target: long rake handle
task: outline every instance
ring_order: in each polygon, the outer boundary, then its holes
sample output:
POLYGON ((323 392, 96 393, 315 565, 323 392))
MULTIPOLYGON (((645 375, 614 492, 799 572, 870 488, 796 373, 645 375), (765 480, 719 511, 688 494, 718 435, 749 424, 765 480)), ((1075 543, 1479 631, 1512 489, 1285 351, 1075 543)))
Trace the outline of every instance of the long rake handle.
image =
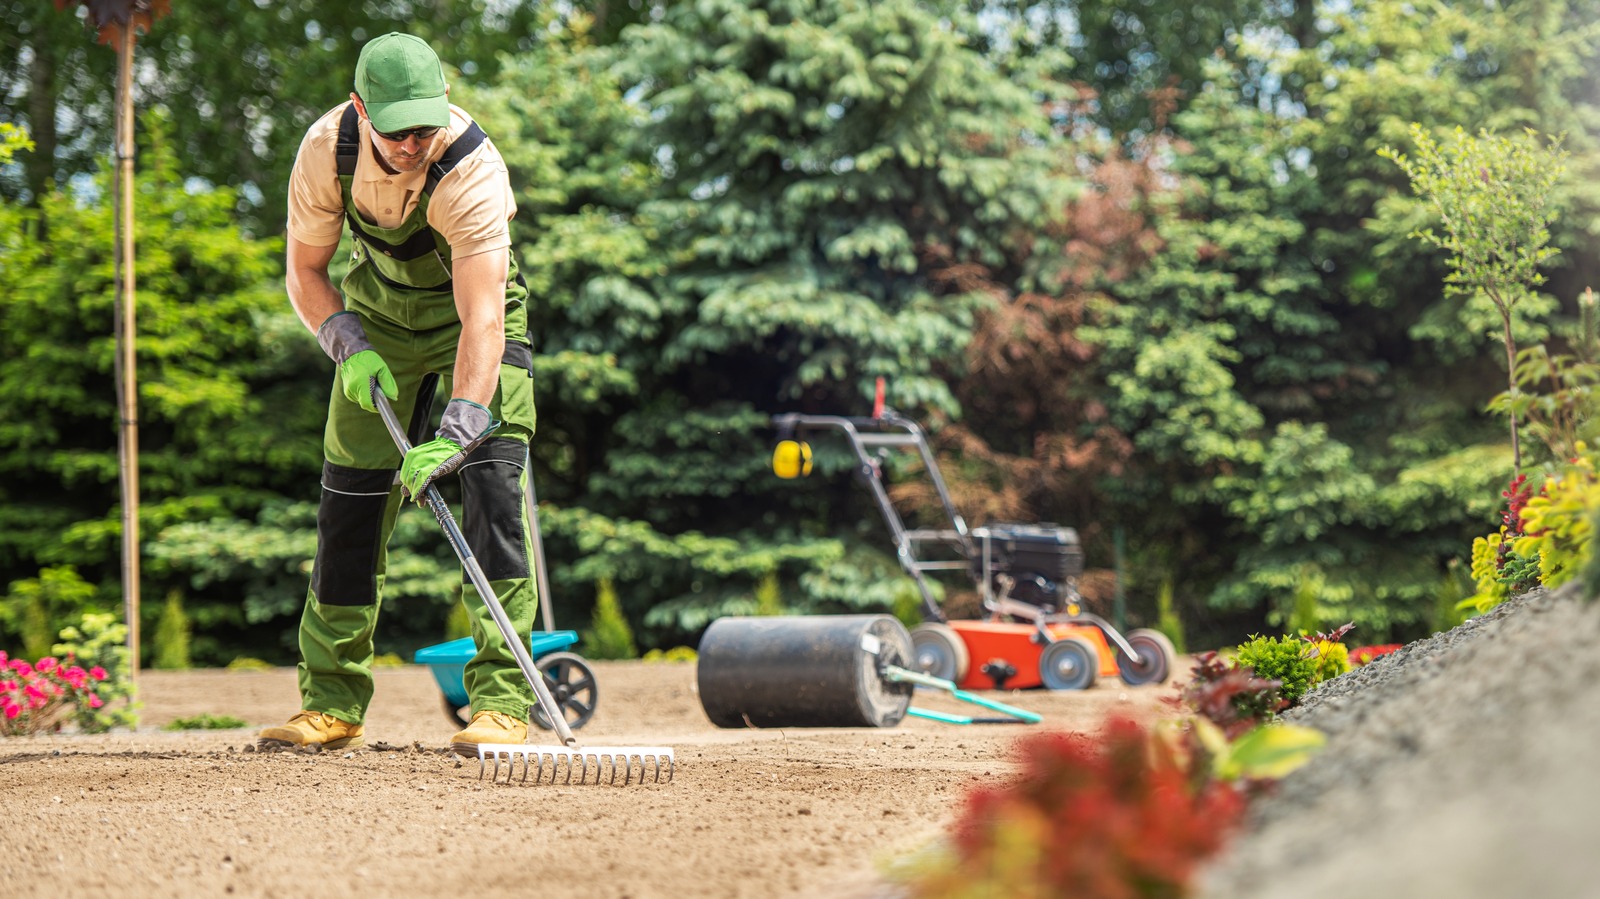
MULTIPOLYGON (((524 644, 468 545, 447 504, 434 486, 430 485, 424 491, 423 498, 443 529, 449 542, 510 648, 525 678, 535 692, 537 699, 564 745, 574 747, 577 741, 524 644)), ((370 386, 377 409, 402 456, 412 449, 404 429, 374 377, 370 386)))

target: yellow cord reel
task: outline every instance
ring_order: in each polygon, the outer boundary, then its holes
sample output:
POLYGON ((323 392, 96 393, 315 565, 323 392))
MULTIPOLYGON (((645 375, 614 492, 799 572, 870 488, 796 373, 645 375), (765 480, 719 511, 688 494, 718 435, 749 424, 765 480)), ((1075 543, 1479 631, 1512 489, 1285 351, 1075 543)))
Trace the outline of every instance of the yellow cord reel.
POLYGON ((779 478, 790 479, 807 476, 811 473, 813 464, 811 447, 806 442, 788 439, 777 442, 772 457, 772 469, 779 478))

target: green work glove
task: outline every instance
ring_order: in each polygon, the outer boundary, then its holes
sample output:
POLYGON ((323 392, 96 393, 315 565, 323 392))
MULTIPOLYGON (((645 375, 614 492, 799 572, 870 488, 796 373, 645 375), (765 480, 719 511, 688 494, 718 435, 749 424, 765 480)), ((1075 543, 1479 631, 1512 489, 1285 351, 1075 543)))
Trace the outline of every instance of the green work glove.
POLYGON ((500 425, 485 407, 464 399, 452 398, 446 407, 435 439, 413 447, 402 460, 400 475, 402 485, 408 496, 421 502, 422 494, 435 480, 456 470, 474 449, 500 425))
POLYGON ((327 355, 337 363, 342 391, 347 398, 369 412, 377 411, 371 392, 371 379, 376 377, 380 389, 391 401, 398 398, 397 384, 389 367, 368 341, 358 316, 347 310, 335 314, 324 321, 318 332, 318 340, 327 355))

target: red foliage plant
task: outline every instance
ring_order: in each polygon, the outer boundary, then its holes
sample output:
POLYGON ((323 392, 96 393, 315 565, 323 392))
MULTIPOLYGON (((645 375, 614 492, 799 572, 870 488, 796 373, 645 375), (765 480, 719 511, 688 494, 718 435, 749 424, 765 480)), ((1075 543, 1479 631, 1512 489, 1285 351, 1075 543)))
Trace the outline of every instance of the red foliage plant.
POLYGON ((1100 739, 1064 733, 1042 734, 1019 742, 1021 777, 1009 784, 975 791, 967 799, 955 839, 956 863, 947 873, 918 883, 920 895, 1072 896, 1081 899, 1133 899, 1184 896, 1197 865, 1220 849, 1243 811, 1244 798, 1230 785, 1210 780, 1197 786, 1173 749, 1130 720, 1111 719, 1100 739), (973 891, 973 886, 994 887, 993 892, 973 891))
POLYGON ((1207 652, 1198 656, 1189 682, 1180 688, 1179 702, 1219 727, 1230 741, 1267 721, 1291 703, 1280 694, 1281 682, 1257 677, 1251 667, 1234 667, 1215 652, 1207 652))
POLYGON ((1379 644, 1381 645, 1363 646, 1350 650, 1349 657, 1352 664, 1358 666, 1367 664, 1379 657, 1394 652, 1401 648, 1401 644, 1379 644))

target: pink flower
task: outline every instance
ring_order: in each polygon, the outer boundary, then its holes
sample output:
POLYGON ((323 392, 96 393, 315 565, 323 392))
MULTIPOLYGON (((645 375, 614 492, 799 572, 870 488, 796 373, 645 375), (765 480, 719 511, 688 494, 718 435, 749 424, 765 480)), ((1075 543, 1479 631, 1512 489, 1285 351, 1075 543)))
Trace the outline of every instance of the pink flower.
POLYGON ((89 697, 88 702, 91 709, 97 709, 102 707, 105 703, 96 694, 90 694, 89 697))
POLYGON ((10 664, 13 670, 21 677, 30 677, 34 672, 33 667, 27 662, 21 659, 14 659, 10 664))
POLYGON ((6 719, 13 720, 19 717, 22 711, 21 707, 15 703, 9 702, 3 706, 3 713, 6 719))
POLYGON ((37 686, 33 684, 28 684, 24 690, 24 694, 31 699, 44 700, 46 697, 44 692, 37 686))
POLYGON ((98 681, 104 681, 107 677, 107 672, 103 667, 95 666, 90 668, 88 673, 91 678, 98 681))
POLYGON ((7 662, 9 658, 8 654, 4 651, 0 649, 0 666, 4 666, 7 662))
POLYGON ((18 682, 14 680, 4 680, 0 682, 0 692, 12 693, 20 689, 18 682))
POLYGON ((58 664, 58 660, 53 657, 45 657, 38 660, 36 667, 38 671, 47 673, 55 669, 58 664))

